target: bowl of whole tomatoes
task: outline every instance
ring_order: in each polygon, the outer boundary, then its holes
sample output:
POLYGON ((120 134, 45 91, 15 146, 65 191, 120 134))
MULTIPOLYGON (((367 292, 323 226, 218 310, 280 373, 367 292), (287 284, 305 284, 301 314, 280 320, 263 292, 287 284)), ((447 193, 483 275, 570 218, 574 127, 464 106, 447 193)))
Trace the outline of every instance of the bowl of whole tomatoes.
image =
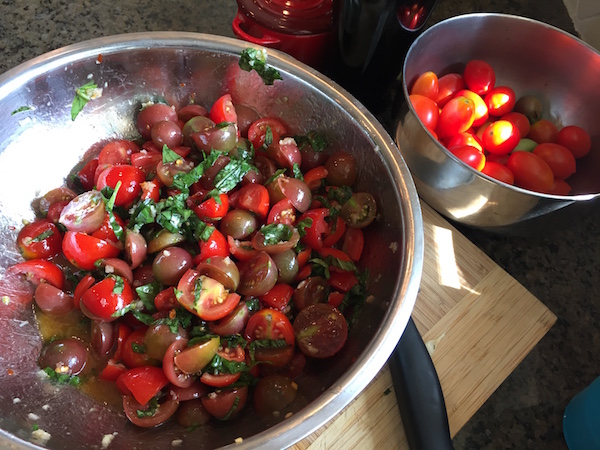
POLYGON ((411 171, 420 196, 437 211, 456 222, 500 233, 526 233, 539 227, 555 228, 569 223, 576 211, 583 211, 595 204, 600 192, 600 180, 595 174, 600 166, 600 126, 594 118, 600 113, 599 77, 600 73, 600 53, 574 36, 547 24, 526 18, 502 14, 481 13, 457 16, 434 25, 417 38, 407 53, 403 68, 403 95, 399 95, 396 113, 396 141, 411 171))
POLYGON ((236 448, 286 448, 333 418, 369 383, 386 362, 408 322, 419 288, 423 259, 423 231, 418 198, 410 173, 385 129, 345 91, 311 69, 277 50, 250 48, 243 41, 193 33, 162 32, 110 36, 58 49, 0 75, 0 104, 6 113, 0 138, 0 354, 2 359, 0 403, 0 447, 5 448, 236 448))

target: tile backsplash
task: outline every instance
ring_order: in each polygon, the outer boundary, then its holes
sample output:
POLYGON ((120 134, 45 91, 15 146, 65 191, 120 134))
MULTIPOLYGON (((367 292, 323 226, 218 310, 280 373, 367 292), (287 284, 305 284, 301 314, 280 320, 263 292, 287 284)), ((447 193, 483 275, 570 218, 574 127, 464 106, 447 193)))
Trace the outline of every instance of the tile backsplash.
POLYGON ((564 0, 564 3, 573 22, 575 28, 583 40, 600 51, 600 0, 564 0))

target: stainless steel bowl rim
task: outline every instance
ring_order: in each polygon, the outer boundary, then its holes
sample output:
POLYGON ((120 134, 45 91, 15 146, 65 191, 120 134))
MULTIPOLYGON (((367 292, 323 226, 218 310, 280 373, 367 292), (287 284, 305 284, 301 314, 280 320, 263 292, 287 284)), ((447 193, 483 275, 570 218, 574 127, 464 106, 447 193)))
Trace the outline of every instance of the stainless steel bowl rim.
MULTIPOLYGON (((600 193, 568 195, 564 196, 531 191, 514 185, 510 185, 487 175, 464 163, 452 153, 434 137, 428 129, 426 129, 432 140, 436 142, 437 147, 447 155, 458 163, 464 165, 465 168, 493 183, 500 184, 510 190, 527 194, 532 194, 544 198, 561 200, 565 201, 572 200, 573 202, 580 201, 587 201, 600 197, 600 193)), ((503 17, 515 20, 526 22, 551 29, 577 41, 595 52, 598 51, 580 39, 552 25, 525 17, 499 13, 468 13, 449 18, 435 24, 428 28, 428 30, 434 30, 437 28, 443 27, 452 22, 457 22, 479 18, 484 19, 487 17, 503 17)), ((402 68, 403 86, 404 98, 409 99, 409 93, 405 75, 408 61, 412 50, 419 45, 420 41, 426 39, 422 33, 415 40, 411 46, 407 54, 402 68)), ((418 117, 414 108, 409 101, 408 106, 413 113, 418 117)))
MULTIPOLYGON (((395 297, 389 300, 390 307, 379 329, 368 346, 344 375, 318 398, 298 413, 275 426, 244 440, 242 444, 232 444, 225 448, 284 448, 298 441, 329 421, 353 400, 371 381, 384 365, 399 340, 408 321, 416 299, 421 279, 424 246, 423 225, 419 201, 412 178, 396 145, 387 132, 371 113, 345 90, 328 78, 291 57, 277 50, 267 49, 269 64, 292 73, 301 80, 319 89, 357 120, 376 144, 377 150, 385 160, 401 197, 407 200, 408 208, 402 208, 405 230, 404 235, 409 238, 406 243, 403 265, 409 275, 402 283, 396 282, 395 297)), ((51 68, 64 67, 74 61, 134 48, 173 48, 184 47, 238 54, 247 47, 259 47, 231 38, 200 33, 180 32, 144 32, 109 36, 90 40, 60 48, 23 63, 0 76, 0 102, 10 92, 51 68)), ((0 429, 0 445, 9 448, 40 448, 9 434, 0 429)))

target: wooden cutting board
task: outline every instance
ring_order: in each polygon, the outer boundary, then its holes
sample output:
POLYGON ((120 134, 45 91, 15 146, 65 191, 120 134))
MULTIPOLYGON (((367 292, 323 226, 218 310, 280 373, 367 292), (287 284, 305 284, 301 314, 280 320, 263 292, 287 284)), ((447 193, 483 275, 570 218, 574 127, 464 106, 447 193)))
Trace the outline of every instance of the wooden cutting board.
MULTIPOLYGON (((556 316, 520 284, 426 204, 422 202, 425 240, 425 257, 421 287, 412 316, 431 353, 441 384, 448 413, 451 436, 455 435, 539 341, 556 321, 556 316)), ((368 387, 346 408, 329 423, 290 448, 294 450, 326 450, 357 448, 386 448, 409 449, 394 394, 389 368, 385 365, 368 387)))

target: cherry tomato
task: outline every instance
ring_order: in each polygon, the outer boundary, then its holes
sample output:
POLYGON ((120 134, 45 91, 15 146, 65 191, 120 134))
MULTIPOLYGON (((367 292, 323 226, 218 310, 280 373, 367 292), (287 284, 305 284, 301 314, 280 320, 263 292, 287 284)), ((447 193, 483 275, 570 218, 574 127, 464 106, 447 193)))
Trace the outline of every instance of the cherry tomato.
POLYGON ((481 171, 485 174, 491 177, 508 184, 513 185, 514 183, 514 176, 511 170, 505 165, 495 161, 486 160, 484 167, 481 171))
POLYGON ((278 141, 280 137, 285 135, 287 131, 286 127, 279 119, 267 117, 265 118, 260 118, 251 124, 248 130, 248 138, 252 143, 255 149, 261 149, 265 144, 270 145, 270 143, 278 141), (267 130, 269 130, 269 140, 265 142, 267 135, 267 130))
POLYGON ((201 340, 201 341, 182 349, 177 353, 175 353, 174 360, 175 366, 180 370, 187 374, 196 374, 206 367, 216 354, 220 344, 220 339, 218 336, 201 340))
POLYGON ((145 405, 163 389, 169 382, 161 368, 152 366, 143 366, 130 369, 119 377, 119 383, 125 386, 128 390, 141 405, 145 405))
POLYGON ((143 201, 149 199, 153 200, 154 202, 158 202, 160 199, 160 188, 161 184, 159 179, 155 178, 154 180, 145 181, 140 184, 142 190, 140 198, 143 201))
POLYGON ((322 181, 327 178, 328 172, 325 166, 318 166, 311 169, 304 174, 304 181, 307 185, 312 191, 316 190, 322 186, 322 181))
POLYGON ((233 106, 231 95, 229 94, 225 94, 215 101, 212 106, 209 113, 209 118, 216 124, 224 123, 226 122, 235 124, 237 127, 237 116, 234 105, 233 106))
POLYGON ((259 297, 262 304, 266 305, 266 307, 278 310, 279 311, 285 311, 288 307, 288 305, 292 297, 294 292, 294 288, 287 284, 279 283, 274 286, 271 290, 259 297))
POLYGON ((82 296, 96 281, 94 277, 90 274, 86 274, 79 282, 75 288, 73 295, 74 306, 78 309, 80 308, 80 300, 82 296))
POLYGON ((417 115, 425 127, 432 131, 436 129, 439 118, 439 109, 437 104, 429 98, 418 94, 413 94, 408 97, 417 115))
POLYGON ((463 76, 457 73, 449 73, 439 78, 438 83, 438 95, 436 99, 435 98, 437 105, 441 108, 443 108, 449 100, 453 98, 457 93, 465 88, 465 84, 463 78, 463 76))
POLYGON ((113 165, 126 164, 131 164, 131 155, 140 151, 139 145, 132 141, 119 139, 110 142, 105 145, 100 152, 98 158, 98 165, 109 164, 113 165))
POLYGON ((483 147, 478 137, 475 135, 468 132, 463 132, 455 135, 449 139, 446 143, 446 148, 450 150, 454 148, 462 146, 467 145, 477 148, 479 151, 483 152, 483 147))
POLYGON ((200 252, 194 260, 195 264, 208 258, 215 256, 222 256, 224 257, 229 255, 230 251, 227 238, 218 230, 214 229, 210 237, 206 241, 202 240, 199 241, 200 252))
POLYGON ((69 231, 77 231, 87 233, 92 233, 100 227, 106 215, 105 205, 100 192, 95 190, 91 190, 83 193, 70 201, 63 209, 59 218, 59 222, 69 231))
POLYGON ((214 196, 203 201, 204 195, 197 196, 197 193, 188 198, 187 204, 199 218, 205 221, 209 221, 222 219, 227 213, 229 209, 229 197, 225 193, 218 195, 218 200, 214 196))
POLYGON ((140 169, 147 175, 156 174, 158 165, 162 160, 162 153, 158 151, 145 150, 145 149, 137 153, 131 154, 131 165, 140 169))
POLYGON ((342 239, 342 250, 349 256, 352 261, 357 262, 360 260, 364 246, 364 234, 362 230, 358 228, 350 227, 346 227, 344 235, 342 239))
POLYGON ((227 240, 228 250, 231 254, 235 258, 240 261, 249 261, 260 253, 254 248, 254 247, 250 241, 240 241, 235 239, 231 236, 227 236, 227 240))
POLYGON ((483 98, 488 108, 489 115, 497 117, 500 117, 512 111, 516 102, 516 98, 514 90, 508 86, 496 86, 488 91, 483 98))
POLYGON ((98 159, 94 158, 86 163, 83 167, 77 174, 77 177, 80 183, 84 190, 88 191, 94 188, 95 182, 95 172, 98 166, 98 159))
POLYGON ((62 234, 56 225, 51 221, 47 219, 40 219, 25 225, 18 234, 17 239, 17 245, 22 256, 26 259, 47 259, 52 258, 60 253, 62 240, 62 234))
POLYGON ((318 303, 309 306, 301 310, 294 321, 293 328, 299 349, 307 356, 318 358, 326 358, 332 356, 341 350, 346 341, 348 330, 346 320, 340 311, 326 303, 318 303))
POLYGON ((518 144, 521 138, 519 131, 511 122, 504 120, 497 120, 489 125, 482 134, 482 141, 484 149, 490 153, 498 155, 504 155, 510 153, 518 144))
POLYGON ((578 126, 570 125, 571 126, 566 126, 559 130, 556 139, 556 143, 564 146, 570 150, 571 152, 577 159, 586 156, 589 152, 591 148, 591 139, 589 133, 584 129, 578 126))
POLYGON ((120 165, 110 167, 102 171, 99 176, 96 184, 99 190, 101 190, 108 186, 114 189, 120 180, 121 184, 114 202, 115 206, 130 206, 141 192, 141 188, 140 184, 145 180, 145 173, 139 168, 129 165, 120 165))
POLYGON ((481 172, 485 164, 485 158, 484 154, 475 147, 468 145, 464 145, 462 146, 455 147, 449 150, 453 154, 459 159, 468 165, 481 172))
POLYGON ((241 377, 241 373, 237 373, 233 374, 228 373, 212 374, 207 372, 203 372, 200 378, 201 382, 208 386, 222 388, 230 385, 237 381, 241 377))
POLYGON ((266 308, 259 311, 250 317, 245 329, 244 334, 247 340, 251 341, 256 340, 275 340, 284 339, 288 345, 293 346, 295 341, 294 330, 290 321, 284 314, 279 311, 270 308, 266 308))
POLYGON ((44 259, 32 259, 27 261, 15 264, 8 269, 8 273, 19 275, 24 275, 27 281, 29 281, 36 285, 43 281, 48 283, 59 289, 62 289, 64 284, 64 276, 60 267, 53 263, 44 259))
POLYGON ((545 193, 551 191, 554 181, 554 176, 551 168, 543 159, 533 153, 525 152, 514 152, 508 157, 507 166, 512 172, 517 186, 534 191, 545 193))
POLYGON ((466 97, 461 96, 452 98, 442 109, 440 114, 436 131, 437 135, 441 138, 453 136, 458 133, 467 131, 472 126, 475 115, 475 105, 473 101, 466 97))
POLYGON ((571 190, 571 186, 565 181, 561 179, 556 178, 552 187, 549 193, 556 195, 565 195, 565 196, 569 194, 571 190))
POLYGON ((576 160, 572 153, 565 147, 559 144, 551 143, 544 143, 536 146, 532 153, 542 158, 551 168, 555 178, 566 179, 576 171, 576 160))
POLYGON ((172 417, 179 407, 179 401, 169 393, 164 399, 158 403, 156 410, 148 414, 141 414, 140 411, 145 411, 146 405, 139 403, 134 396, 128 394, 123 396, 123 407, 125 414, 130 421, 137 426, 144 428, 153 428, 164 423, 172 417))
POLYGON ((464 80, 467 87, 474 92, 480 95, 484 95, 494 87, 496 78, 494 70, 490 64, 482 60, 470 60, 466 65, 463 74, 464 80))
POLYGON ((269 194, 267 190, 263 185, 253 183, 243 186, 239 191, 238 202, 237 207, 247 210, 256 214, 261 218, 266 218, 268 214, 270 201, 269 198, 269 194))
POLYGON ((516 127, 518 128, 521 137, 523 138, 529 134, 530 128, 530 123, 528 119, 524 114, 514 111, 513 111, 506 114, 501 117, 502 120, 506 120, 512 123, 516 127))
POLYGON ((438 77, 434 72, 430 71, 421 74, 415 81, 410 91, 410 95, 416 94, 424 96, 429 98, 434 101, 437 99, 439 91, 438 77))
POLYGON ((70 263, 83 270, 94 270, 96 261, 107 258, 113 258, 119 256, 119 249, 110 242, 83 233, 68 231, 65 235, 62 242, 62 247, 63 253, 70 263))
POLYGON ((555 142, 557 138, 558 134, 558 130, 555 124, 550 121, 546 119, 541 119, 531 125, 530 130, 527 136, 525 136, 529 138, 540 144, 540 143, 555 142))
MULTIPOLYGON (((114 230, 110 215, 105 211, 103 221, 100 227, 95 231, 91 235, 91 236, 104 240, 113 244, 120 248, 121 247, 121 243, 119 239, 116 235, 114 230)), ((117 214, 113 213, 112 215, 115 222, 120 226, 122 230, 126 230, 126 224, 117 214)))
POLYGON ((98 378, 105 381, 115 382, 120 375, 124 374, 128 370, 125 365, 113 359, 109 359, 106 365, 99 374, 98 378))
POLYGON ((331 271, 330 276, 328 280, 329 285, 333 288, 344 293, 346 293, 351 290, 354 286, 358 284, 358 280, 356 276, 353 272, 349 271, 331 271))
POLYGON ((305 236, 301 238, 301 242, 313 249, 319 249, 323 247, 323 239, 329 230, 329 226, 325 219, 329 216, 329 209, 325 208, 318 208, 307 211, 299 218, 299 222, 303 222, 307 219, 311 219, 312 221, 311 225, 305 228, 305 236))
POLYGON ((175 386, 182 388, 189 388, 194 384, 196 377, 181 371, 176 365, 174 361, 175 357, 182 351, 187 348, 188 339, 182 338, 184 339, 179 339, 172 342, 167 349, 163 357, 162 364, 163 370, 168 380, 175 386))
POLYGON ((83 293, 80 302, 80 308, 84 314, 94 320, 109 321, 113 321, 118 318, 114 315, 133 302, 133 292, 128 282, 120 277, 110 276, 98 282, 83 293))
POLYGON ((477 127, 481 125, 487 121, 489 116, 488 107, 486 103, 483 98, 479 95, 472 91, 467 89, 459 90, 455 95, 456 97, 461 96, 466 97, 470 99, 474 102, 475 108, 475 113, 472 127, 477 127))
POLYGON ((255 388, 253 395, 254 406, 257 412, 262 415, 268 414, 272 414, 276 411, 280 412, 290 404, 296 398, 298 387, 291 379, 283 375, 277 374, 272 374, 260 379, 255 388))
POLYGON ((177 288, 179 292, 178 299, 179 303, 192 313, 205 320, 210 321, 214 321, 222 318, 228 315, 236 307, 239 302, 241 297, 236 293, 231 293, 219 282, 206 276, 202 275, 197 271, 189 268, 179 281, 177 288))
POLYGON ((276 203, 270 210, 267 219, 267 224, 278 223, 289 225, 295 224, 296 218, 296 210, 293 206, 291 200, 286 198, 276 203))
POLYGON ((202 403, 207 412, 215 418, 219 420, 228 420, 236 417, 245 406, 248 396, 248 386, 243 386, 230 389, 222 389, 201 398, 202 403))

